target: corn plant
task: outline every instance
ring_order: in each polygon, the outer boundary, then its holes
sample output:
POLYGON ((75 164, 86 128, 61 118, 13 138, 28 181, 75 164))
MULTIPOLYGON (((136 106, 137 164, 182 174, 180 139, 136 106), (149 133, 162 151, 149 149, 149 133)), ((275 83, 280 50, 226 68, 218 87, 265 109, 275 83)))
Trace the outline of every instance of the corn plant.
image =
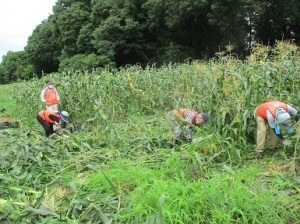
POLYGON ((4 222, 27 223, 242 223, 296 223, 299 219, 299 182, 297 178, 299 171, 299 124, 294 125, 293 149, 283 148, 278 155, 281 160, 277 161, 274 155, 268 159, 256 162, 248 157, 254 150, 256 124, 253 118, 253 111, 259 104, 269 100, 281 100, 297 107, 299 103, 299 51, 296 45, 286 42, 278 42, 274 48, 255 44, 247 60, 242 61, 234 57, 228 49, 207 62, 195 61, 183 64, 168 64, 158 67, 151 65, 144 68, 135 65, 113 70, 107 68, 90 71, 72 71, 50 74, 41 78, 14 84, 15 91, 10 95, 16 99, 20 119, 21 129, 0 131, 0 148, 3 155, 1 159, 0 192, 0 220, 4 222), (61 97, 60 109, 69 111, 71 124, 91 124, 88 129, 66 132, 64 136, 55 135, 51 138, 45 138, 43 130, 36 120, 35 115, 45 107, 40 101, 39 96, 46 79, 52 79, 61 97), (181 107, 190 108, 210 114, 209 126, 197 128, 192 144, 184 143, 171 150, 169 146, 169 128, 164 115, 172 109, 181 107))

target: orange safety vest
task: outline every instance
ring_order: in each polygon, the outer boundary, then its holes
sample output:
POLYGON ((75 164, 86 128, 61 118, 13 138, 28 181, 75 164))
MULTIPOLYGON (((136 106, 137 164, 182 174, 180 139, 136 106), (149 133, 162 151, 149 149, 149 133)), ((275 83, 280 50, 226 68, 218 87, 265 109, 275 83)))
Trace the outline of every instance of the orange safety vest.
POLYGON ((51 119, 50 118, 50 117, 48 116, 53 115, 59 118, 60 120, 61 118, 59 114, 58 115, 56 111, 50 110, 43 110, 38 113, 38 114, 42 119, 43 120, 50 124, 54 124, 56 122, 51 119))
POLYGON ((269 110, 275 119, 276 115, 276 111, 278 108, 282 108, 286 111, 288 110, 287 108, 287 104, 284 103, 279 101, 270 101, 272 102, 267 102, 262 104, 257 107, 256 114, 265 119, 267 118, 267 114, 266 111, 269 110))
POLYGON ((178 110, 173 110, 173 112, 175 115, 180 117, 184 119, 184 112, 189 110, 193 112, 194 114, 194 115, 191 121, 194 125, 195 121, 195 120, 198 114, 199 113, 193 110, 187 109, 178 109, 180 110, 176 109, 178 110))
POLYGON ((53 88, 49 91, 49 89, 47 88, 45 88, 45 94, 44 99, 45 97, 46 104, 51 105, 57 104, 58 102, 56 94, 56 90, 57 89, 53 88))

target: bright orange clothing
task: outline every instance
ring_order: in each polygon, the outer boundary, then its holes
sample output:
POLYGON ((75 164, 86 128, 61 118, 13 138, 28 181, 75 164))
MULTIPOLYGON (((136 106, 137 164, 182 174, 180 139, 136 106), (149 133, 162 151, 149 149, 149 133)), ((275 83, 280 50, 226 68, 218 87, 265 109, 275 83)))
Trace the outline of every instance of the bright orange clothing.
POLYGON ((49 89, 45 89, 45 94, 44 98, 46 102, 47 105, 53 105, 58 103, 56 92, 55 88, 52 88, 49 92, 49 89))
POLYGON ((38 115, 45 121, 50 124, 54 124, 56 122, 51 119, 50 118, 50 117, 48 116, 53 115, 59 118, 60 119, 61 119, 60 115, 55 112, 57 111, 47 110, 43 110, 39 112, 38 115))
POLYGON ((271 114, 272 114, 275 119, 276 115, 276 111, 278 108, 282 108, 286 111, 288 111, 287 104, 284 103, 279 101, 270 101, 272 102, 267 102, 262 104, 257 107, 256 114, 265 119, 267 119, 267 115, 266 111, 269 110, 271 114))

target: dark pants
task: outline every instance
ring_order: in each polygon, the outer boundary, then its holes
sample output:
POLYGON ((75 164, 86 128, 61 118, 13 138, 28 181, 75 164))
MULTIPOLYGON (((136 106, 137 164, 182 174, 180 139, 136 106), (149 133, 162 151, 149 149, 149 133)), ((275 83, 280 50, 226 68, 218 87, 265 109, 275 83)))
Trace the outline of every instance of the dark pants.
POLYGON ((53 126, 53 125, 45 121, 38 115, 36 117, 39 123, 41 124, 45 131, 46 137, 48 137, 52 134, 54 133, 53 126))

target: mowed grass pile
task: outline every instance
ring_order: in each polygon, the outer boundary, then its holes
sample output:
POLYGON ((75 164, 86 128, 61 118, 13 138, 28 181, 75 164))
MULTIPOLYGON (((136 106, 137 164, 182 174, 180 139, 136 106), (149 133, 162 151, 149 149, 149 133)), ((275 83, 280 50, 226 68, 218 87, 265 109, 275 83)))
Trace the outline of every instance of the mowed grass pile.
POLYGON ((268 153, 265 159, 257 161, 252 158, 255 146, 255 123, 253 117, 253 111, 257 105, 267 100, 281 100, 297 107, 299 103, 300 62, 298 46, 284 42, 278 42, 274 48, 257 45, 247 60, 241 61, 231 56, 229 52, 218 52, 218 57, 207 62, 194 61, 186 64, 171 64, 158 68, 151 66, 144 69, 137 66, 126 67, 117 71, 108 69, 91 71, 68 71, 64 73, 51 74, 41 79, 35 79, 14 84, 14 92, 8 93, 15 97, 21 128, 0 131, 1 168, 0 181, 0 220, 13 223, 233 223, 297 223, 300 217, 299 210, 299 155, 298 148, 299 132, 296 124, 294 134, 289 136, 295 145, 291 148, 281 146, 277 154, 268 153), (75 132, 66 131, 64 136, 44 137, 44 132, 34 116, 44 107, 39 100, 39 95, 47 79, 52 79, 61 96, 60 109, 70 112, 70 126, 79 127, 75 132), (169 129, 164 117, 169 110, 181 107, 191 108, 209 113, 211 118, 209 127, 198 127, 193 144, 184 143, 173 150, 169 149, 169 129))

